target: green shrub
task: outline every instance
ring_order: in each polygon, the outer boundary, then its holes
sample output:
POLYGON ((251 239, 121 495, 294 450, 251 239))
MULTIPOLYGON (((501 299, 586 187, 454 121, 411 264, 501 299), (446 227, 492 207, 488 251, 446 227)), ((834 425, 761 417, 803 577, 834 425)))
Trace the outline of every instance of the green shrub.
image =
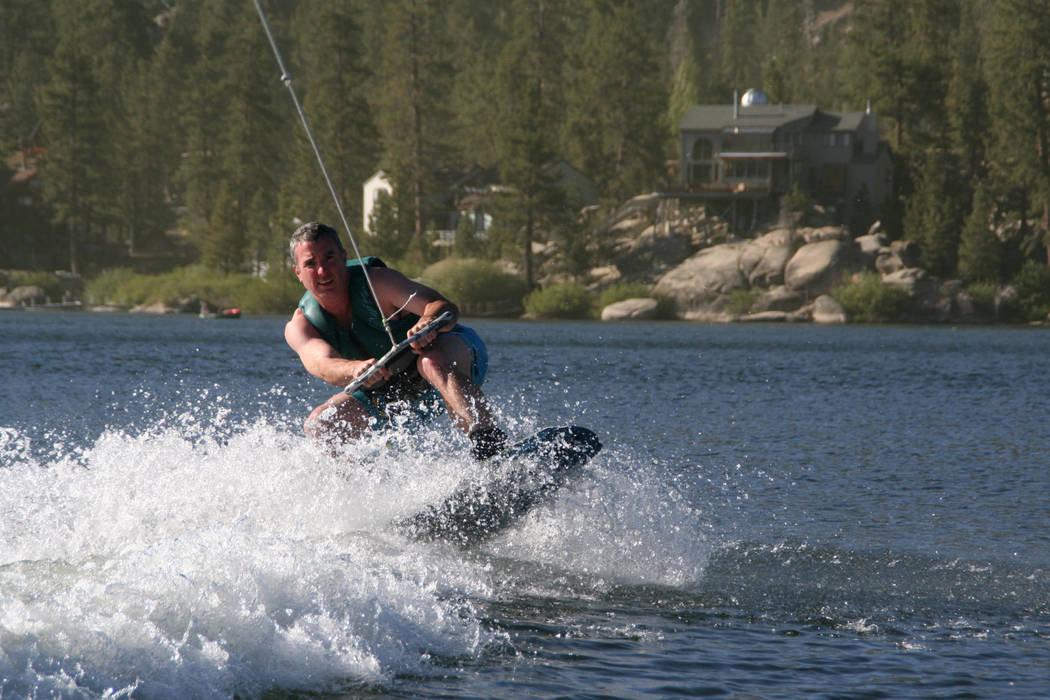
POLYGON ((885 285, 875 272, 864 272, 853 281, 835 288, 831 294, 842 306, 851 320, 859 322, 884 322, 899 319, 909 301, 907 294, 901 290, 885 285))
POLYGON ((796 182, 789 191, 782 196, 781 202, 784 208, 791 213, 798 215, 804 214, 810 206, 811 201, 808 195, 801 189, 800 185, 796 182))
POLYGON ((106 270, 86 284, 85 298, 88 303, 128 306, 161 302, 173 305, 182 298, 197 297, 220 308, 237 306, 245 313, 288 313, 294 308, 303 290, 293 274, 284 269, 274 272, 265 279, 252 275, 225 275, 201 266, 189 266, 158 275, 141 275, 124 268, 106 270))
POLYGON ((727 308, 730 314, 740 315, 747 314, 760 297, 760 292, 757 290, 736 289, 731 292, 727 308))
POLYGON ((974 310, 978 315, 990 317, 995 314, 995 299, 998 287, 995 283, 987 282, 976 282, 969 285, 967 290, 973 302, 974 310))
POLYGON ((1030 321, 1045 320, 1050 312, 1050 268, 1045 264, 1029 259, 1013 279, 1012 283, 1017 291, 1017 302, 1024 319, 1030 321))
POLYGON ((301 284, 291 271, 283 267, 279 270, 272 271, 263 279, 256 277, 249 278, 252 283, 249 289, 245 291, 244 301, 237 302, 244 313, 266 313, 289 314, 296 308, 298 301, 305 291, 301 284))
POLYGON ((567 318, 580 319, 589 317, 591 312, 593 297, 583 286, 575 283, 564 283, 535 290, 527 295, 524 300, 525 311, 528 315, 538 318, 567 318))
POLYGON ((519 309, 521 300, 526 290, 524 281, 518 277, 502 270, 495 263, 474 258, 449 258, 428 266, 419 277, 421 282, 437 290, 457 304, 510 303, 519 309))
POLYGON ((599 293, 596 306, 600 309, 611 304, 628 299, 635 298, 651 298, 653 295, 648 285, 638 282, 619 282, 603 289, 599 293))
POLYGON ((130 268, 114 268, 105 270, 94 278, 87 281, 85 285, 85 301, 92 304, 111 304, 128 306, 140 303, 139 299, 145 295, 147 290, 144 286, 149 276, 135 274, 130 268))

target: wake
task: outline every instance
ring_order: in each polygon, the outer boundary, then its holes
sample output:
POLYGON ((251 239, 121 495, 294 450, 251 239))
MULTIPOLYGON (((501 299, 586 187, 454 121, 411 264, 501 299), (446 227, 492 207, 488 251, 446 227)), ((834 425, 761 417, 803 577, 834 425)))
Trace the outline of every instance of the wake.
MULTIPOLYGON (((509 638, 484 623, 486 602, 558 587, 542 574, 551 568, 583 574, 598 588, 620 582, 684 585, 701 577, 710 548, 697 534, 698 514, 621 449, 606 450, 588 466, 587 476, 473 554, 451 546, 410 542, 390 524, 449 494, 465 480, 482 478, 484 468, 470 460, 464 437, 437 428, 412 435, 398 432, 376 435, 332 454, 275 421, 258 418, 237 423, 226 417, 185 410, 137 432, 108 428, 94 441, 78 446, 53 435, 32 436, 0 428, 0 668, 0 694, 84 697, 143 695, 162 697, 259 695, 271 688, 329 693, 386 684, 398 676, 449 672, 443 660, 471 659, 512 646, 509 638), (508 576, 503 562, 532 562, 529 576, 508 576)), ((536 423, 519 417, 505 421, 517 435, 536 430, 536 423)))

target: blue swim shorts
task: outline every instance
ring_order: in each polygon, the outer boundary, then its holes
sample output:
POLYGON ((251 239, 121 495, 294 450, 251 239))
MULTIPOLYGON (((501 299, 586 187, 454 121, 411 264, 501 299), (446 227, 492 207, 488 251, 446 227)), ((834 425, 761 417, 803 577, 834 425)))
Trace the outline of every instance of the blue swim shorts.
MULTIPOLYGON (((488 362, 487 348, 478 334, 471 328, 458 324, 454 328, 446 333, 462 338, 471 352, 471 380, 480 387, 487 376, 488 362)), ((435 414, 443 412, 444 404, 437 390, 432 387, 421 395, 410 402, 406 402, 402 399, 397 401, 399 410, 406 411, 419 418, 429 418, 435 414)), ((379 392, 368 394, 359 389, 353 395, 375 421, 373 428, 381 427, 388 421, 387 408, 393 404, 389 397, 379 392)))

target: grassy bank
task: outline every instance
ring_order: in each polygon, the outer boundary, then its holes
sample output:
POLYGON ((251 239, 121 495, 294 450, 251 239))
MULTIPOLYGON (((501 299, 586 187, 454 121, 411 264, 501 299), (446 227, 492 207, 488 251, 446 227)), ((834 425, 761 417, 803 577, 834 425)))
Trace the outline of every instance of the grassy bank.
POLYGON ((200 266, 188 266, 167 273, 152 275, 138 274, 124 268, 107 270, 85 284, 84 301, 89 304, 102 304, 129 307, 159 303, 174 307, 184 306, 198 302, 206 302, 212 309, 235 307, 248 314, 287 313, 295 307, 303 290, 297 279, 288 270, 280 270, 264 277, 240 274, 225 275, 200 266))

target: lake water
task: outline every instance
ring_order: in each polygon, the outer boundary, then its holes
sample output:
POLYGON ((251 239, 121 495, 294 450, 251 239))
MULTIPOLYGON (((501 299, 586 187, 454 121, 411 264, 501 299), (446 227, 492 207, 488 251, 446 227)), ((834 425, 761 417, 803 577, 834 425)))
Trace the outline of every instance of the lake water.
POLYGON ((438 697, 449 698, 725 696, 773 698, 1046 697, 1050 686, 1050 377, 1050 333, 1046 329, 748 325, 475 322, 492 354, 487 388, 509 433, 521 438, 543 426, 573 423, 594 428, 606 446, 582 477, 508 533, 473 549, 406 541, 389 524, 479 474, 445 417, 393 449, 368 440, 337 455, 322 453, 299 434, 301 419, 332 390, 306 374, 282 339, 283 318, 202 321, 196 318, 0 311, 0 697, 438 697))

